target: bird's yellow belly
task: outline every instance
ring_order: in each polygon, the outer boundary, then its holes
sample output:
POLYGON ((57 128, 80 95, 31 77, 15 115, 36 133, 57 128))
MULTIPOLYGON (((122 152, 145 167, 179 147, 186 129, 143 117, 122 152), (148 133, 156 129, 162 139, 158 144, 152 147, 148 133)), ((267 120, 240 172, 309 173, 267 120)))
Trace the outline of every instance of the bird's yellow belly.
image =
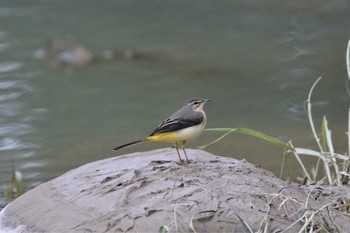
POLYGON ((179 130, 175 132, 160 133, 152 136, 148 136, 147 140, 152 141, 172 142, 180 142, 188 140, 194 139, 200 135, 203 131, 205 127, 204 123, 199 125, 179 130))
POLYGON ((158 134, 151 136, 148 137, 147 140, 152 141, 169 142, 175 142, 176 140, 176 133, 162 133, 158 134))

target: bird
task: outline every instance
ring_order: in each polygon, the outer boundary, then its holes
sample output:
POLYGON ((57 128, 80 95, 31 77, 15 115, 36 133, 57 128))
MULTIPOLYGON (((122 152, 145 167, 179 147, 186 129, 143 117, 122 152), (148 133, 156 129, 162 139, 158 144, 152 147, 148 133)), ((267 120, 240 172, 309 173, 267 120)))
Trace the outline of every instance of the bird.
POLYGON ((177 153, 180 163, 184 162, 179 152, 179 144, 186 158, 185 162, 188 164, 189 160, 185 150, 185 142, 196 138, 202 133, 205 128, 207 120, 206 114, 203 109, 204 105, 212 99, 206 99, 195 97, 186 101, 181 108, 174 113, 159 124, 157 128, 145 138, 127 143, 114 148, 112 151, 116 151, 120 149, 144 142, 152 141, 157 142, 169 142, 173 143, 177 153))

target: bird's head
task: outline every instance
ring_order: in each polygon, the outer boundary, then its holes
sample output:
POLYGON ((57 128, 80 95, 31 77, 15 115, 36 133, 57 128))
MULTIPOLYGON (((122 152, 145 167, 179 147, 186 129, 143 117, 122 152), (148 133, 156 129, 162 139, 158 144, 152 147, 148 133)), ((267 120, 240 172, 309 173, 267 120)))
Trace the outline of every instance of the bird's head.
POLYGON ((196 97, 192 98, 185 102, 186 103, 182 106, 188 106, 193 107, 191 108, 195 111, 202 111, 204 106, 207 102, 211 101, 211 99, 203 99, 201 98, 196 97))

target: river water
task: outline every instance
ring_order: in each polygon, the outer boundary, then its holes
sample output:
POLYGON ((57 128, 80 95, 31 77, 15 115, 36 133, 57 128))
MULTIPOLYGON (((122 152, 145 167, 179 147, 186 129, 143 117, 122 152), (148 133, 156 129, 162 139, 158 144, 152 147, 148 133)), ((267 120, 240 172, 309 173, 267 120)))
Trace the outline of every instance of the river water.
MULTIPOLYGON (((151 143, 115 152, 110 151, 114 146, 146 136, 165 118, 180 107, 187 98, 195 96, 213 99, 206 107, 209 128, 220 127, 246 127, 257 130, 286 141, 293 140, 294 145, 309 148, 316 148, 303 107, 303 103, 311 86, 319 76, 324 77, 316 88, 312 98, 315 123, 319 130, 323 115, 327 115, 337 153, 344 153, 347 149, 347 118, 349 98, 346 91, 347 80, 345 58, 346 47, 350 30, 350 4, 348 0, 319 1, 263 1, 253 0, 213 1, 123 1, 119 0, 99 1, 78 0, 74 1, 1 0, 0 8, 0 194, 4 193, 13 168, 22 172, 24 185, 27 189, 38 185, 82 164, 112 156, 169 146, 165 143, 151 143), (107 56, 113 51, 124 51, 124 55, 112 59, 100 58, 84 66, 64 65, 57 61, 61 48, 83 47, 98 57, 107 56), (41 59, 43 50, 37 50, 55 44, 51 57, 41 59)), ((251 137, 235 134, 206 149, 215 154, 248 160, 278 174, 281 168, 283 149, 251 137)), ((286 168, 285 178, 301 175, 300 168, 291 157, 286 168)), ((218 137, 219 133, 205 132, 199 140, 189 143, 189 147, 205 144, 218 137)), ((310 168, 315 161, 305 158, 306 162, 310 168)), ((6 202, 1 198, 0 205, 6 202)))

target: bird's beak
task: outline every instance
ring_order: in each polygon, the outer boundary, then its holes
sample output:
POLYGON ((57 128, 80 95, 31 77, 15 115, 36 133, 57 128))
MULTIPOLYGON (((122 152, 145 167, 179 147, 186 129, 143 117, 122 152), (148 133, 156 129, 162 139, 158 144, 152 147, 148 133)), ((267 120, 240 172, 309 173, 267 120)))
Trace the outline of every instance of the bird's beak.
POLYGON ((206 103, 212 101, 211 99, 204 99, 205 104, 206 103))

